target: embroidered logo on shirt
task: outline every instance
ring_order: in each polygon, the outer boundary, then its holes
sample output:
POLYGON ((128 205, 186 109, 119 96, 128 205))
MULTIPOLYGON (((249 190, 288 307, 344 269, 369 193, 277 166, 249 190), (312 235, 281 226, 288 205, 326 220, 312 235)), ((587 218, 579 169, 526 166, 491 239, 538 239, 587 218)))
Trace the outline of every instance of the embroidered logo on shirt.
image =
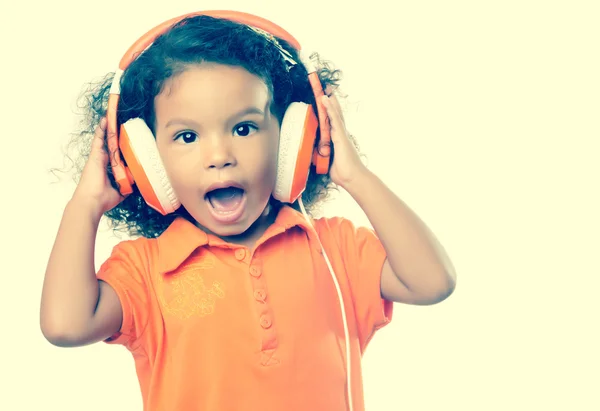
POLYGON ((222 282, 212 279, 206 279, 207 270, 213 269, 215 265, 215 257, 209 255, 190 263, 180 270, 167 276, 162 278, 160 282, 159 298, 161 304, 167 313, 181 319, 185 319, 195 316, 203 317, 214 313, 217 299, 223 299, 225 295, 224 286, 222 282))

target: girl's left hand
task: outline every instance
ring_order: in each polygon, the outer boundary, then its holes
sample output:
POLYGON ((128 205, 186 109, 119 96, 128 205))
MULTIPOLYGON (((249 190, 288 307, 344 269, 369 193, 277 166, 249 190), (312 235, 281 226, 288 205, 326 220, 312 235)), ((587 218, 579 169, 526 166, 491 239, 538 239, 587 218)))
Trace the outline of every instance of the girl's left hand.
POLYGON ((362 162, 358 152, 352 141, 346 128, 342 110, 339 102, 334 93, 328 88, 325 93, 329 94, 322 97, 322 101, 328 115, 331 129, 331 141, 333 148, 332 152, 334 155, 329 174, 333 182, 337 185, 345 189, 360 175, 366 171, 366 167, 362 162))

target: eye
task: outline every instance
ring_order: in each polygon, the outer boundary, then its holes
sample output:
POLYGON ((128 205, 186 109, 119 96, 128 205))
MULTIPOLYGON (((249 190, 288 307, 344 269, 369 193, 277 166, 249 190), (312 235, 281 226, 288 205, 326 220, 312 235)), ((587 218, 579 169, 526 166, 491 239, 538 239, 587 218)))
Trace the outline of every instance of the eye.
POLYGON ((180 140, 185 144, 190 144, 194 142, 197 138, 197 134, 193 132, 189 131, 185 131, 180 133, 175 136, 175 140, 180 140))
POLYGON ((256 126, 252 124, 245 123, 236 126, 233 131, 234 135, 245 137, 249 135, 258 130, 256 126))

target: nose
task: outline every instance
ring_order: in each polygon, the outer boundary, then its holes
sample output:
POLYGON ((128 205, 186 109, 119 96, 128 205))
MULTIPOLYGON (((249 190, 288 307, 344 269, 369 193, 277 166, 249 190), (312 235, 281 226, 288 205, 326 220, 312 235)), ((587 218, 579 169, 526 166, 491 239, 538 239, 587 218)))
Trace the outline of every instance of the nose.
POLYGON ((231 138, 220 136, 215 136, 208 139, 203 151, 205 155, 205 169, 219 169, 236 165, 235 155, 234 157, 231 142, 231 138))

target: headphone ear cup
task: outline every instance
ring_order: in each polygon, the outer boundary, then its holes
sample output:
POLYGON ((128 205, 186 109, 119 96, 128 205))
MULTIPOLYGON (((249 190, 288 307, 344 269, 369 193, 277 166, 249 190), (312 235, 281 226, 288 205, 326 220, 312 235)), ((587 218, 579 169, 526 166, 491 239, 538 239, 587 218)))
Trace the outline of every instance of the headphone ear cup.
POLYGON ((162 215, 166 215, 175 211, 180 207, 180 203, 176 196, 168 178, 157 148, 153 133, 142 119, 138 118, 129 120, 121 125, 119 140, 121 151, 137 187, 147 204, 162 215))
POLYGON ((285 203, 294 203, 305 190, 311 165, 318 126, 318 120, 311 105, 299 102, 292 102, 286 111, 281 124, 275 188, 273 192, 273 198, 285 203))

